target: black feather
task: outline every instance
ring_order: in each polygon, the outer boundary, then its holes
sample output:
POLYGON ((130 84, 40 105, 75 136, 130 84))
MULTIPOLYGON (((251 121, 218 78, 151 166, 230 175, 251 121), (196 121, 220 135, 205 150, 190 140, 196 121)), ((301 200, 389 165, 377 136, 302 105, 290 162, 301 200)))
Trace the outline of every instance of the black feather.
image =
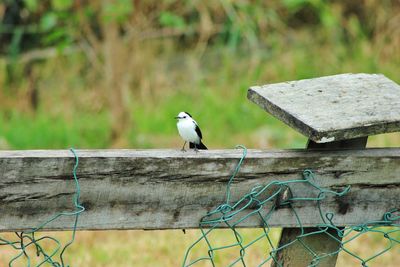
POLYGON ((196 123, 194 123, 195 125, 195 130, 197 134, 200 138, 201 140, 202 138, 202 134, 200 129, 196 123))
POLYGON ((189 142, 189 148, 193 149, 195 148, 199 149, 208 150, 208 149, 200 140, 200 144, 194 144, 196 143, 189 142))
MULTIPOLYGON (((203 149, 207 150, 208 148, 203 144, 201 140, 202 138, 202 133, 199 127, 195 121, 193 119, 194 126, 195 124, 195 129, 196 133, 198 136, 200 140, 200 144, 196 144, 191 142, 189 142, 189 148, 193 149, 195 148, 199 149, 203 149)), ((188 112, 184 112, 188 115, 192 118, 192 117, 188 112)))
POLYGON ((183 112, 186 113, 189 117, 193 118, 192 117, 188 112, 183 112))

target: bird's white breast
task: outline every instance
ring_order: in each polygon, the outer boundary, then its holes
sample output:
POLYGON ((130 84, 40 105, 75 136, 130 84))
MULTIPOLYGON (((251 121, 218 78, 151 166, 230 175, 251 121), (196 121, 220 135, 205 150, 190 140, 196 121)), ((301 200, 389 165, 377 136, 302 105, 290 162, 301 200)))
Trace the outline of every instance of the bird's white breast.
POLYGON ((187 120, 189 119, 185 120, 179 120, 177 124, 178 131, 181 137, 186 141, 198 144, 200 143, 200 139, 197 134, 195 130, 195 126, 196 126, 192 120, 187 120))

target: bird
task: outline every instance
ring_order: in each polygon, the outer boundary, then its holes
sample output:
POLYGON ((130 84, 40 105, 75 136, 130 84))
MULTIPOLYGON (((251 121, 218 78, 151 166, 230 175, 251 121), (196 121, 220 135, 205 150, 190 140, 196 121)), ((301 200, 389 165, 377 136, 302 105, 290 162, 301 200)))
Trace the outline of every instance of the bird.
POLYGON ((201 149, 206 150, 207 148, 202 142, 202 134, 200 129, 197 123, 188 112, 181 112, 175 117, 177 120, 177 128, 180 135, 184 141, 185 141, 181 150, 186 152, 185 147, 186 143, 189 142, 189 148, 193 148, 197 153, 199 149, 201 149))

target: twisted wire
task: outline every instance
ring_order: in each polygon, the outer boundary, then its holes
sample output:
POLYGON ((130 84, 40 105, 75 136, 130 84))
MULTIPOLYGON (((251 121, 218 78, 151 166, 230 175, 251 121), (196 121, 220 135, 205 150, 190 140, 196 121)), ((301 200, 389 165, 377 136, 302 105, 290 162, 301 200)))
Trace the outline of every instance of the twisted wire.
POLYGON ((18 253, 10 259, 8 266, 11 267, 18 262, 18 266, 21 266, 24 257, 25 259, 26 266, 30 267, 32 264, 32 260, 27 250, 32 246, 36 251, 36 257, 40 258, 39 262, 34 266, 38 267, 47 263, 54 267, 70 267, 66 265, 64 259, 64 254, 67 248, 74 242, 78 223, 79 216, 85 209, 80 203, 80 187, 77 175, 77 171, 79 164, 79 158, 75 150, 72 147, 70 150, 74 157, 75 163, 72 171, 75 187, 75 191, 73 199, 74 211, 62 211, 47 219, 38 226, 30 230, 18 232, 14 232, 18 240, 13 241, 0 237, 0 246, 9 246, 18 253), (38 239, 35 235, 37 232, 42 230, 45 226, 63 216, 69 216, 74 217, 74 221, 71 238, 63 247, 59 240, 49 235, 42 236, 38 239), (53 247, 50 251, 42 245, 46 241, 52 241, 53 247), (56 256, 59 252, 59 258, 57 261, 56 256))
POLYGON ((311 256, 310 267, 318 266, 322 259, 335 255, 341 252, 346 253, 358 260, 361 266, 365 266, 374 259, 388 252, 396 245, 400 243, 400 224, 396 223, 400 218, 399 209, 393 209, 385 213, 379 221, 368 221, 362 224, 345 227, 339 227, 334 224, 334 212, 323 212, 321 204, 327 196, 344 197, 350 190, 350 185, 338 191, 331 190, 320 186, 315 182, 314 173, 310 169, 303 170, 302 179, 296 179, 285 181, 276 180, 264 185, 257 185, 235 202, 231 201, 231 184, 238 173, 247 154, 247 149, 243 146, 237 146, 242 149, 243 153, 226 187, 226 201, 201 218, 199 224, 201 235, 194 243, 187 248, 183 261, 182 266, 187 267, 195 265, 201 262, 208 261, 214 267, 216 266, 215 253, 231 248, 239 248, 238 256, 227 266, 241 265, 246 266, 245 256, 247 249, 262 239, 266 239, 271 249, 265 256, 264 260, 257 266, 265 266, 273 261, 277 267, 282 265, 277 258, 277 253, 297 243, 311 256), (270 235, 271 229, 268 223, 275 211, 281 207, 288 207, 296 220, 296 227, 300 229, 300 234, 293 240, 277 248, 270 235), (387 240, 388 244, 384 249, 366 258, 363 258, 350 250, 347 245, 363 235, 370 233, 379 233, 387 240), (295 207, 297 202, 310 202, 314 203, 321 221, 312 232, 306 232, 299 215, 295 207), (339 244, 338 249, 329 253, 319 254, 310 247, 303 239, 310 236, 324 234, 339 244), (237 228, 242 222, 256 216, 261 223, 262 234, 245 244, 244 239, 237 228), (222 227, 230 229, 235 241, 229 244, 221 246, 214 245, 210 235, 213 231, 222 227), (315 196, 293 196, 293 189, 302 184, 310 188, 310 192, 316 191, 315 196), (206 256, 190 259, 190 255, 201 242, 205 243, 207 250, 206 256))

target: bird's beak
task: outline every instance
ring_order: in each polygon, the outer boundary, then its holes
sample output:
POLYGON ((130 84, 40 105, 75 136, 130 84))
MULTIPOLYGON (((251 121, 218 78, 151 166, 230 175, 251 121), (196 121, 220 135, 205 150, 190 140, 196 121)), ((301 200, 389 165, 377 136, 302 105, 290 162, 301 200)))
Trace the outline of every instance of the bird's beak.
POLYGON ((178 116, 176 116, 175 119, 180 119, 180 117, 178 116))

